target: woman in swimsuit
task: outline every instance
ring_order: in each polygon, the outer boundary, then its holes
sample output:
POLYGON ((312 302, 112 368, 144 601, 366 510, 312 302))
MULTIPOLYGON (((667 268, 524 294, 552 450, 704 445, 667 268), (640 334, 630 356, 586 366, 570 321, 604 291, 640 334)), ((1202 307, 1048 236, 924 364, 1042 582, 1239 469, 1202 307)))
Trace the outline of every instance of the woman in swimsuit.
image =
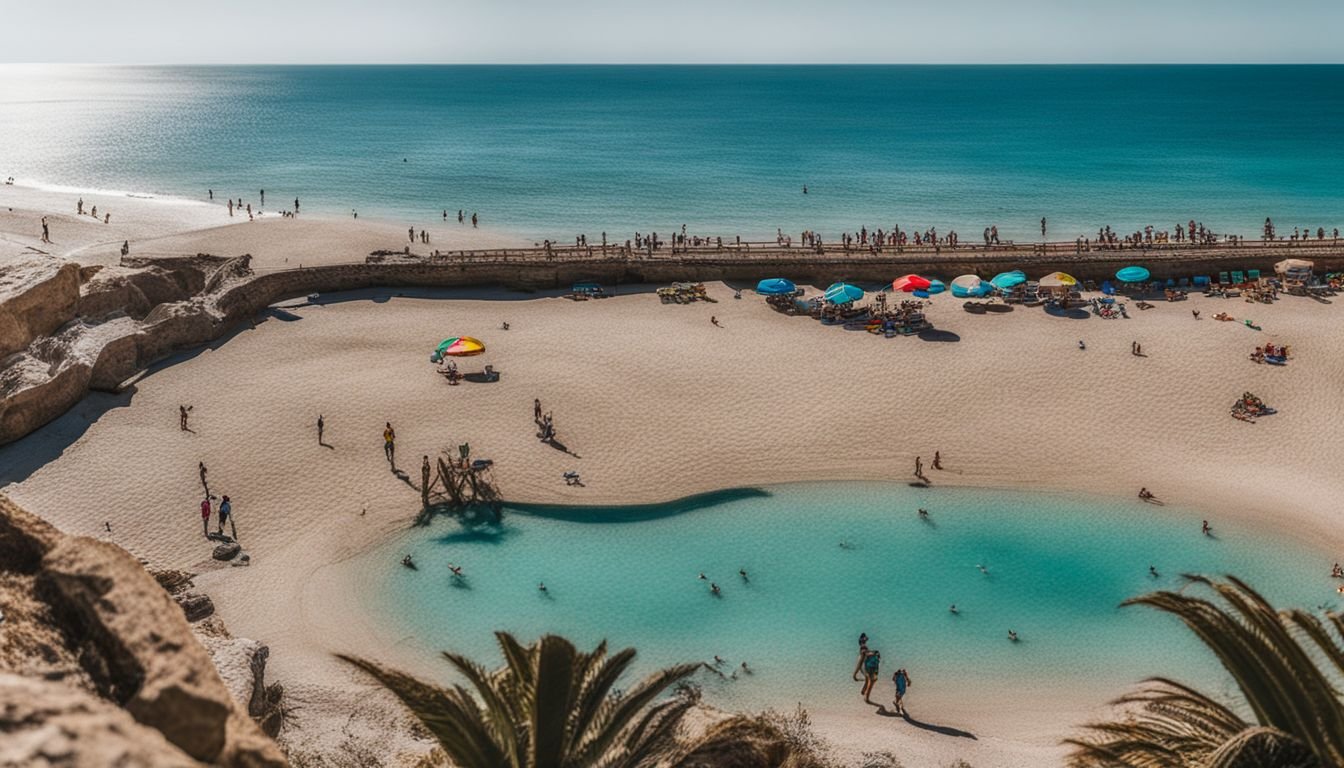
POLYGON ((904 668, 899 668, 893 676, 896 692, 893 704, 897 714, 905 715, 906 713, 903 707, 903 698, 911 682, 907 672, 904 668))

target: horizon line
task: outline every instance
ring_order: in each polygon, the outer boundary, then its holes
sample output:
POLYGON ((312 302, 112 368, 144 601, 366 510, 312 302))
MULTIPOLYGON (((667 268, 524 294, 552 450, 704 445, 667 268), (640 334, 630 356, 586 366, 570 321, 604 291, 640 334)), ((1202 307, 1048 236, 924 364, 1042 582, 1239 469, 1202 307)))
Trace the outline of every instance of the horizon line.
POLYGON ((1128 62, 1106 61, 1042 62, 1025 61, 1019 62, 818 62, 728 61, 685 62, 667 61, 639 62, 542 62, 510 61, 492 62, 411 61, 401 62, 379 61, 266 61, 239 63, 234 62, 150 61, 137 62, 109 61, 0 61, 0 66, 103 66, 126 67, 166 66, 217 67, 256 67, 279 66, 302 67, 340 67, 344 66, 399 67, 437 66, 450 67, 795 67, 1078 67, 1083 66, 1106 67, 1181 67, 1344 66, 1342 61, 1288 61, 1128 62))

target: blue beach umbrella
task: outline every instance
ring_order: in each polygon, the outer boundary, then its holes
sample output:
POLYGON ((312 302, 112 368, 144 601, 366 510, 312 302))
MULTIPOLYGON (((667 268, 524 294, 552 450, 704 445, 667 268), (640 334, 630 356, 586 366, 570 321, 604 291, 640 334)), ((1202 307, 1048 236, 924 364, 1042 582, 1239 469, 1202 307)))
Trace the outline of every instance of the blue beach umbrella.
POLYGON ((955 278, 950 285, 950 291, 955 298, 975 298, 982 297, 992 291, 994 287, 990 282, 982 280, 974 274, 966 274, 955 278))
POLYGON ((1133 283, 1142 282, 1148 280, 1150 276, 1150 271, 1140 266, 1128 266, 1117 271, 1116 278, 1121 281, 1127 283, 1133 283))
POLYGON ((783 278, 772 278, 759 281, 756 289, 756 293, 767 295, 774 295, 791 294, 796 290, 796 286, 793 282, 783 278))
POLYGON ((1026 276, 1021 270, 1013 270, 1015 271, 1000 273, 989 281, 996 289, 1005 290, 1026 282, 1026 276))
POLYGON ((839 304, 850 303, 862 299, 864 295, 864 291, 856 286, 841 282, 833 284, 827 288, 823 295, 825 300, 830 303, 839 304))

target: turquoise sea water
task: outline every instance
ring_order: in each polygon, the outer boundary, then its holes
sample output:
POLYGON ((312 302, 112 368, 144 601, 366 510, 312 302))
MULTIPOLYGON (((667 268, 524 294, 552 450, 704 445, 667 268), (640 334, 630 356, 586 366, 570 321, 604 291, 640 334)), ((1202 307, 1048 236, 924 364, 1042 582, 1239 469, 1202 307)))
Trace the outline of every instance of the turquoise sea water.
POLYGON ((42 183, 204 197, 207 189, 255 203, 263 187, 271 208, 300 196, 306 210, 377 214, 424 225, 446 208, 480 212, 486 225, 531 236, 567 239, 580 232, 629 238, 633 230, 759 236, 813 229, 828 237, 860 227, 957 228, 971 241, 990 223, 1017 240, 1039 238, 1039 219, 1048 217, 1051 239, 1068 240, 1108 224, 1121 232, 1197 219, 1216 231, 1255 235, 1267 215, 1281 228, 1344 226, 1344 66, 939 67, 758 66, 690 67, 56 67, 0 66, 0 174, 42 183))
POLYGON ((995 691, 1014 686, 1014 706, 1055 715, 1065 723, 1078 706, 1101 703, 1147 675, 1169 674, 1220 692, 1228 681, 1178 621, 1147 608, 1117 608, 1121 600, 1158 588, 1180 587, 1180 573, 1238 574, 1284 605, 1338 607, 1329 572, 1332 555, 1214 520, 1216 539, 1201 535, 1199 514, 1127 501, 983 490, 921 490, 893 484, 788 484, 651 508, 509 510, 499 527, 469 528, 444 518, 341 566, 397 651, 432 661, 435 651, 451 649, 495 664, 494 630, 510 630, 525 638, 556 631, 587 645, 606 637, 615 647, 636 646, 644 666, 725 658, 725 674, 745 660, 755 673, 732 681, 704 671, 696 676, 714 702, 729 706, 790 708, 800 700, 815 708, 861 707, 850 679, 859 633, 866 632, 884 657, 884 693, 896 664, 909 669, 925 713, 1002 704, 995 691), (397 563, 408 552, 420 567, 412 572, 397 563), (448 562, 463 566, 465 579, 450 577, 448 562), (1008 629, 1018 631, 1021 642, 1008 642, 1008 629), (916 514, 921 505, 931 512, 926 522, 916 514))

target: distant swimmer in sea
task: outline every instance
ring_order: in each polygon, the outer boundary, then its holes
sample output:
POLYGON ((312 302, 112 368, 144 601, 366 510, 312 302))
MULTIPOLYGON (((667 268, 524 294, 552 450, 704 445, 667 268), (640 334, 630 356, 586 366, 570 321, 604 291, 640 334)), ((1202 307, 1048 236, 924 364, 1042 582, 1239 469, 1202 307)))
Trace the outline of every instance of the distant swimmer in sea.
POLYGON ((1336 562, 1333 567, 1331 573, 1331 578, 1344 578, 1344 568, 1341 567, 1340 563, 1336 562))
POLYGON ((1018 634, 1009 628, 1008 633, 1008 639, 1012 642, 1018 642, 1019 638, 1018 634))
POLYGON ((461 566, 456 566, 449 562, 448 567, 454 576, 459 578, 463 576, 463 570, 461 566))
POLYGON ((542 592, 546 592, 548 591, 546 586, 543 582, 539 582, 538 586, 538 590, 542 592))
POLYGON ((977 568, 979 569, 982 574, 988 575, 988 569, 982 564, 977 564, 977 568))
POLYGON ((808 192, 807 185, 804 184, 802 187, 802 194, 806 195, 808 192))
POLYGON ((698 576, 699 580, 707 580, 707 578, 703 572, 700 572, 698 576))
POLYGON ((949 606, 949 612, 953 614, 958 614, 959 612, 957 607, 955 603, 949 606))
POLYGON ((751 674, 752 673, 746 661, 742 661, 740 667, 742 671, 747 674, 751 674))
POLYGON ((719 587, 716 583, 711 583, 711 593, 716 596, 721 596, 721 591, 719 587))
POLYGON ((721 665, 725 663, 724 659, 717 655, 713 656, 715 665, 721 665))
POLYGON ((839 547, 846 550, 853 549, 853 546, 849 543, 845 541, 841 541, 839 544, 839 547))
POLYGON ((918 514, 921 519, 928 519, 929 515, 928 511, 923 508, 918 509, 918 514))
POLYGON ((1203 520, 1202 525, 1202 533, 1206 536, 1211 536, 1212 530, 1207 520, 1203 520))
POLYGON ((409 553, 402 558, 401 564, 406 567, 413 570, 417 570, 417 567, 413 561, 412 557, 409 553))
POLYGON ((1150 565, 1149 570, 1150 575, 1154 577, 1159 577, 1159 573, 1157 571, 1154 566, 1150 565))
POLYGON ((749 581, 748 573, 744 569, 740 569, 739 574, 743 581, 749 581))

